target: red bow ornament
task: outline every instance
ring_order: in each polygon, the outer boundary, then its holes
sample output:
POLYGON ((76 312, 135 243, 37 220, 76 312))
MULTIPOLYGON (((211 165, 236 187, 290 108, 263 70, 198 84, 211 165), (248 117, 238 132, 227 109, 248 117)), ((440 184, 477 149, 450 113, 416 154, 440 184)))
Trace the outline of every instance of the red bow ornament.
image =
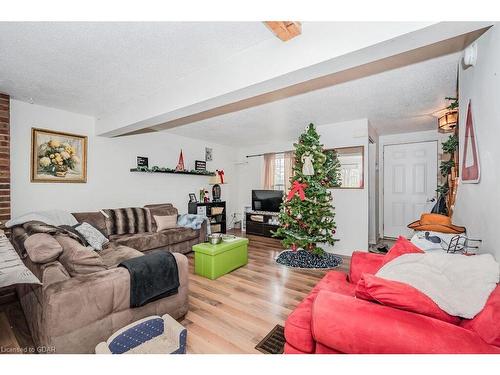
POLYGON ((287 201, 289 201, 296 195, 294 194, 298 194, 300 199, 303 201, 305 200, 305 194, 304 190, 308 185, 305 183, 299 183, 298 181, 294 181, 292 185, 291 189, 287 196, 287 201))
POLYGON ((222 170, 218 170, 216 171, 220 179, 220 183, 223 184, 224 184, 224 171, 222 170))

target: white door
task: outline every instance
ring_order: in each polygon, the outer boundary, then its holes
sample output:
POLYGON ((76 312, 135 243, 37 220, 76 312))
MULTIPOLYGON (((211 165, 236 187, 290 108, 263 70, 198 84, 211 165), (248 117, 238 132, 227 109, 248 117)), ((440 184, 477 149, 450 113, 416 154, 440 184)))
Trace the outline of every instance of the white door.
POLYGON ((384 207, 384 237, 408 236, 411 232, 407 227, 408 224, 420 218, 421 213, 430 212, 436 200, 437 176, 437 141, 384 146, 384 189, 383 193, 384 207))

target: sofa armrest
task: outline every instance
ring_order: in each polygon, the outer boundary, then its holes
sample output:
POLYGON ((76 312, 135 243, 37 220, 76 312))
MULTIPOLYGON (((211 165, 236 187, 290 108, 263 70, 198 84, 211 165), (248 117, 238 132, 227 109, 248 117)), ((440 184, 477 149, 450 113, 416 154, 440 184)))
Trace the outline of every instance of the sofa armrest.
MULTIPOLYGON (((126 268, 119 267, 112 269, 72 278, 49 285, 43 290, 43 319, 48 336, 57 336, 77 329, 99 320, 115 312, 126 310, 130 308, 130 275, 126 268)), ((180 287, 188 287, 188 260, 183 254, 174 253, 178 268, 180 287)))
POLYGON ((208 221, 204 220, 199 230, 199 243, 202 243, 207 241, 207 222, 208 221))
POLYGON ((43 290, 43 320, 48 336, 59 336, 100 320, 114 312, 128 309, 130 304, 130 275, 125 268, 119 267, 113 269, 96 272, 88 275, 83 275, 49 285, 43 290))
POLYGON ((357 284, 363 273, 375 274, 381 266, 384 259, 384 255, 380 254, 375 254, 367 252, 361 251, 354 251, 351 257, 349 275, 349 281, 354 284, 357 284))
POLYGON ((314 339, 321 344, 344 353, 367 354, 384 353, 382 354, 415 353, 425 354, 436 353, 500 353, 500 348, 489 345, 473 332, 458 326, 422 315, 413 313, 326 291, 320 291, 313 305, 312 318, 312 331, 314 339))

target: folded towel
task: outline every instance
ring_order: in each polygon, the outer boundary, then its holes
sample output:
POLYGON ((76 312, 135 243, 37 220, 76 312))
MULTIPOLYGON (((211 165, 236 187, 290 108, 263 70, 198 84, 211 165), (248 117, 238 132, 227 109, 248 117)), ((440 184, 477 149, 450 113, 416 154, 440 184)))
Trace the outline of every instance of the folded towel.
POLYGON ((177 293, 180 285, 177 264, 175 258, 171 253, 162 250, 158 250, 142 256, 126 260, 118 265, 125 268, 130 272, 130 307, 139 307, 151 302, 177 293))

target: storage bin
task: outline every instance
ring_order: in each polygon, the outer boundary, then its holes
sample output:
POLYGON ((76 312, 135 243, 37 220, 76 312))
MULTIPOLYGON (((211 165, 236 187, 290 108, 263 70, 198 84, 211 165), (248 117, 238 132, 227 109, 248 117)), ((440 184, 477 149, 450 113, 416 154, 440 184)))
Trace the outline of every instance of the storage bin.
POLYGON ((248 239, 244 238, 240 238, 230 242, 225 242, 215 245, 208 243, 197 244, 193 246, 193 250, 195 253, 195 273, 213 280, 238 268, 247 264, 248 262, 248 239))

